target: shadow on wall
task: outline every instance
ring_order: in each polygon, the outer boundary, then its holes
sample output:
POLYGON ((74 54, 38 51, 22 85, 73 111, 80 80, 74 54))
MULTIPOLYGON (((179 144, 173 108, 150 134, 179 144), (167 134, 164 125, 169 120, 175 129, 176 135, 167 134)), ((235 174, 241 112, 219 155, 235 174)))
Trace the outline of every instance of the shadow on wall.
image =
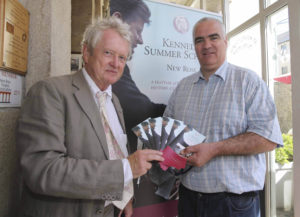
POLYGON ((15 134, 16 122, 19 115, 19 109, 0 109, 0 124, 1 122, 0 131, 0 193, 0 217, 16 217, 17 215, 18 207, 20 199, 21 192, 20 187, 22 182, 21 179, 20 169, 18 165, 16 149, 15 140, 15 134))

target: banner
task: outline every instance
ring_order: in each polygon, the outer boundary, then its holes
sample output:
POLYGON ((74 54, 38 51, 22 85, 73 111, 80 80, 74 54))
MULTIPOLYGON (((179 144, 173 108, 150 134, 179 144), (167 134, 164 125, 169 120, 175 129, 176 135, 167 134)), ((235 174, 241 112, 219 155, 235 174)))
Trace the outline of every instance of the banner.
POLYGON ((144 44, 137 47, 130 65, 131 70, 131 74, 139 89, 153 101, 157 103, 167 103, 169 97, 179 81, 183 78, 198 71, 200 66, 195 53, 192 37, 193 26, 197 21, 203 17, 214 17, 222 20, 220 15, 190 8, 151 0, 144 0, 151 12, 150 25, 145 25, 142 35, 144 44))
MULTIPOLYGON (((110 9, 111 15, 115 15, 121 18, 130 25, 133 36, 133 48, 134 52, 132 58, 125 67, 123 74, 120 80, 112 85, 113 92, 117 95, 121 104, 123 111, 130 152, 134 152, 138 147, 142 147, 141 142, 137 145, 137 137, 131 129, 146 120, 150 117, 154 118, 162 116, 169 97, 180 80, 185 77, 198 71, 200 67, 194 49, 192 34, 194 24, 203 17, 214 17, 221 19, 220 15, 176 5, 150 0, 110 0, 110 9), (146 17, 145 26, 141 25, 143 22, 146 17), (150 16, 150 23, 148 24, 148 16, 150 16)), ((173 175, 164 173, 160 179, 153 179, 155 172, 161 172, 158 164, 152 163, 153 167, 151 171, 134 182, 134 191, 135 199, 133 217, 173 217, 177 216, 177 192, 179 183, 175 180, 173 175)))

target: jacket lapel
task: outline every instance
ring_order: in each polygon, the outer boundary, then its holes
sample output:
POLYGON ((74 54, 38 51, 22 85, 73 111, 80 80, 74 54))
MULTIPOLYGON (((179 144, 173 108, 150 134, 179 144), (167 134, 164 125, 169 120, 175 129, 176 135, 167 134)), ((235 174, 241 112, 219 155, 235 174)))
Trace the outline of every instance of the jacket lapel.
POLYGON ((122 109, 119 101, 115 94, 112 94, 112 101, 117 112, 118 118, 121 124, 121 126, 123 130, 124 134, 126 132, 125 127, 125 123, 123 115, 123 111, 122 109))
MULTIPOLYGON (((115 94, 113 94, 112 99, 112 101, 114 105, 117 112, 118 117, 122 127, 124 133, 126 134, 125 122, 124 120, 123 111, 119 101, 115 94)), ((127 138, 127 143, 126 147, 127 147, 128 154, 131 154, 129 153, 130 151, 130 146, 129 148, 130 143, 129 145, 128 140, 127 138)))
POLYGON ((108 160, 109 158, 109 152, 108 150, 106 138, 98 108, 92 95, 88 85, 83 75, 82 71, 77 72, 73 77, 74 95, 83 111, 86 114, 90 121, 94 130, 95 130, 97 136, 100 144, 108 160))

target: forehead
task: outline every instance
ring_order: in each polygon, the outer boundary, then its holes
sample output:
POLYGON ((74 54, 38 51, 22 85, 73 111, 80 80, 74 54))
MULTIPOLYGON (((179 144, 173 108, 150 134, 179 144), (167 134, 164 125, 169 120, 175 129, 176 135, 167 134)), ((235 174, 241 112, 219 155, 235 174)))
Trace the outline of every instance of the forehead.
POLYGON ((216 33, 222 36, 223 35, 222 30, 223 32, 222 27, 220 23, 214 20, 207 20, 197 24, 195 31, 195 36, 207 36, 212 34, 216 34, 216 33))
POLYGON ((137 28, 143 28, 143 27, 145 23, 145 21, 143 19, 139 18, 136 19, 128 22, 128 24, 131 26, 133 26, 137 28))
POLYGON ((104 49, 112 50, 113 51, 123 55, 128 55, 130 47, 129 44, 129 42, 120 35, 117 31, 112 29, 109 29, 104 31, 101 38, 97 43, 95 49, 95 50, 104 49))

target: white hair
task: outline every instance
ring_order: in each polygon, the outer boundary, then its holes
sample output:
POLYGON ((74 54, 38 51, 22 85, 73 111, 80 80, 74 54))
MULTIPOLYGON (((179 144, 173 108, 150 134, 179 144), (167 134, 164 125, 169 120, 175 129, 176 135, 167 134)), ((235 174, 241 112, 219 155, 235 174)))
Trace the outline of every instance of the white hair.
POLYGON ((201 18, 199 21, 198 20, 195 24, 193 28, 193 43, 195 39, 195 35, 196 29, 199 23, 201 23, 207 21, 215 21, 220 24, 222 31, 222 33, 221 38, 222 36, 224 40, 226 38, 226 34, 225 27, 224 23, 218 19, 211 17, 203 17, 205 18, 201 18))
POLYGON ((83 35, 83 39, 81 43, 82 48, 82 50, 84 45, 87 45, 87 49, 90 54, 93 54, 93 50, 96 46, 99 40, 101 40, 102 35, 105 30, 112 29, 119 33, 121 37, 127 41, 128 41, 129 45, 129 52, 128 57, 130 57, 132 53, 132 47, 131 49, 132 39, 132 34, 130 30, 130 26, 118 18, 114 16, 112 16, 112 17, 100 19, 97 20, 93 23, 88 26, 85 31, 83 35))

